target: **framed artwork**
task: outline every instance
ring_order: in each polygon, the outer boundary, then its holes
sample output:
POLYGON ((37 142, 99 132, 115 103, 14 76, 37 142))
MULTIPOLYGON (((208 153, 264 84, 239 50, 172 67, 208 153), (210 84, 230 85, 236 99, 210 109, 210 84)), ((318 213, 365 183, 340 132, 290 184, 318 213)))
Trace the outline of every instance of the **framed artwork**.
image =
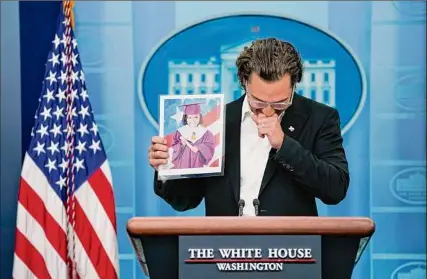
POLYGON ((213 176, 223 175, 223 164, 225 141, 225 128, 224 113, 225 107, 223 94, 204 94, 200 95, 160 95, 159 135, 166 139, 169 151, 169 159, 167 164, 159 167, 158 174, 158 178, 162 180, 196 177, 213 176))

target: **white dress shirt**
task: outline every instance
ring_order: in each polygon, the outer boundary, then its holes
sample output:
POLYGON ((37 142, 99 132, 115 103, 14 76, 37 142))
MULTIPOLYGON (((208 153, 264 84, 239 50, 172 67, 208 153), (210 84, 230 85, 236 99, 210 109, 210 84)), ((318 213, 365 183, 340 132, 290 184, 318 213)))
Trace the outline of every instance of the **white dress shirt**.
POLYGON ((240 177, 240 183, 241 187, 240 192, 240 199, 245 200, 245 205, 243 209, 243 216, 255 216, 255 209, 253 205, 253 200, 258 198, 259 192, 267 163, 271 146, 267 138, 268 137, 262 138, 258 136, 258 131, 257 126, 251 117, 251 111, 246 97, 245 97, 242 108, 241 133, 240 177))

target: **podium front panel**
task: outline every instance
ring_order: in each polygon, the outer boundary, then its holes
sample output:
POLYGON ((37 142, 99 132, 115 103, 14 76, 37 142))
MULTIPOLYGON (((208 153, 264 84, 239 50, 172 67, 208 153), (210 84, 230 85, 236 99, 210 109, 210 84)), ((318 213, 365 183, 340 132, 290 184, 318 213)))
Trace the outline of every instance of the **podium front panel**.
MULTIPOLYGON (((156 235, 151 236, 147 235, 142 236, 130 235, 131 240, 138 257, 138 259, 144 272, 148 272, 150 279, 179 279, 180 268, 187 268, 188 266, 181 263, 188 257, 188 250, 181 257, 180 245, 179 243, 181 236, 173 235, 166 235, 162 236, 156 235)), ((321 274, 323 279, 335 278, 344 279, 351 279, 352 274, 360 241, 360 237, 344 236, 328 236, 316 235, 316 237, 321 238, 321 257, 315 258, 321 260, 321 274)), ((186 236, 195 239, 200 239, 194 245, 201 245, 198 247, 195 246, 187 248, 206 248, 209 243, 204 239, 212 237, 208 235, 199 235, 195 236, 186 236)), ((270 273, 261 272, 245 272, 246 275, 252 274, 265 275, 269 276, 257 278, 272 278, 270 273)), ((249 239, 249 237, 256 237, 256 235, 234 235, 235 239, 249 239)), ((264 238, 272 238, 278 236, 285 238, 294 236, 284 235, 260 235, 264 238)), ((283 241, 277 243, 274 241, 266 244, 274 244, 275 247, 282 246, 283 241)), ((232 274, 232 272, 216 272, 219 274, 232 274)), ((256 242, 252 242, 252 248, 260 248, 255 246, 256 242)), ((284 264, 284 272, 289 264, 284 264)), ((182 254, 185 250, 181 244, 182 254)), ((231 242, 231 248, 236 247, 231 242)), ((304 268, 308 265, 302 265, 304 268)), ((223 277, 226 278, 234 278, 232 277, 223 277)), ((304 237, 302 235, 297 237, 304 237)))
POLYGON ((179 279, 198 279, 202 278, 207 279, 247 279, 258 278, 279 279, 287 278, 310 279, 322 279, 322 265, 321 236, 317 235, 223 235, 206 235, 202 236, 179 236, 179 279))

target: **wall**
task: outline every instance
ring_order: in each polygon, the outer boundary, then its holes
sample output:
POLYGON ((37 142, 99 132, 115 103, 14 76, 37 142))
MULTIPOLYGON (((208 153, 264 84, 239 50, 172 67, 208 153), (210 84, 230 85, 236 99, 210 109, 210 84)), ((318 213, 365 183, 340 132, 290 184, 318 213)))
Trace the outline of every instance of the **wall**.
POLYGON ((20 171, 21 167, 21 94, 20 71, 19 16, 19 2, 11 1, 9 2, 1 2, 1 22, 0 26, 1 30, 1 54, 1 79, 0 83, 1 87, 0 102, 0 169, 0 207, 1 217, 0 238, 1 278, 10 277, 13 260, 13 251, 14 247, 12 243, 14 238, 17 201, 17 195, 20 171))

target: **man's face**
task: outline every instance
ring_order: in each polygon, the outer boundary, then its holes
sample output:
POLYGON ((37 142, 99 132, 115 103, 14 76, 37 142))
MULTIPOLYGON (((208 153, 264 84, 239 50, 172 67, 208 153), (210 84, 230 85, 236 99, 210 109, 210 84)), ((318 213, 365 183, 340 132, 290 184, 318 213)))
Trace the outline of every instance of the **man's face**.
POLYGON ((269 82, 264 80, 255 73, 252 73, 246 86, 246 89, 250 106, 252 111, 257 114, 261 113, 267 116, 271 116, 275 113, 278 115, 289 107, 292 101, 293 95, 293 89, 291 85, 291 78, 289 74, 285 74, 280 80, 269 82))

